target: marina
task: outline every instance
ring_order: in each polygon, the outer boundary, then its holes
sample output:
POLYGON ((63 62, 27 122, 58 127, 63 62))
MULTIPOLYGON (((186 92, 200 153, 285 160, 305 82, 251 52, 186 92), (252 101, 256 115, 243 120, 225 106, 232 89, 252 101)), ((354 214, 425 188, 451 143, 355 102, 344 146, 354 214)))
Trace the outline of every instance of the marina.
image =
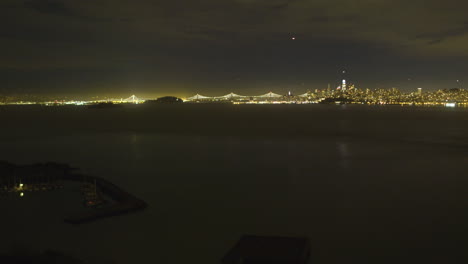
POLYGON ((97 220, 102 218, 125 214, 131 212, 142 210, 148 207, 146 203, 103 178, 73 173, 76 169, 64 164, 50 163, 29 165, 25 166, 18 166, 1 160, 0 165, 0 193, 7 194, 14 194, 22 197, 28 192, 37 192, 52 191, 63 188, 65 182, 74 182, 81 183, 81 194, 83 197, 83 206, 96 208, 96 210, 87 211, 75 214, 64 219, 65 223, 76 224, 81 224, 97 220), (109 198, 107 201, 105 197, 109 198))

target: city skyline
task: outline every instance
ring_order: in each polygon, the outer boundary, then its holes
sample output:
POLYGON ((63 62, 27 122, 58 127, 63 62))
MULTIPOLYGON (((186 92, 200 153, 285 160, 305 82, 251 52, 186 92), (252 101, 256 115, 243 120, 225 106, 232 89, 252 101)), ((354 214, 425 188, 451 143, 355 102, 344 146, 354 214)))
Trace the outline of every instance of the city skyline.
POLYGON ((225 95, 210 96, 202 95, 198 93, 192 96, 179 98, 172 96, 148 97, 142 97, 134 95, 127 98, 121 97, 94 97, 89 99, 65 97, 52 99, 45 97, 30 96, 16 97, 12 96, 8 97, 0 97, 0 105, 27 105, 34 104, 51 106, 70 105, 96 105, 103 104, 107 106, 117 104, 166 103, 179 103, 183 102, 196 103, 220 103, 243 104, 348 104, 419 106, 429 106, 464 107, 468 106, 468 90, 456 88, 433 91, 423 91, 423 88, 419 88, 415 91, 407 93, 396 88, 386 89, 360 89, 342 79, 342 85, 334 89, 330 87, 321 90, 317 89, 314 91, 309 90, 304 93, 298 94, 289 91, 285 94, 279 94, 271 91, 265 94, 257 95, 242 95, 231 92, 225 95))
MULTIPOLYGON (((420 88, 425 91, 432 92, 454 89, 466 90, 461 80, 455 80, 454 85, 446 87, 442 87, 430 89, 431 88, 417 86, 413 87, 407 87, 407 89, 402 89, 396 86, 380 87, 364 87, 354 82, 350 82, 348 73, 345 75, 338 76, 334 82, 329 82, 324 86, 309 86, 304 83, 297 85, 282 86, 278 84, 262 88, 251 89, 243 87, 234 87, 230 89, 222 87, 215 91, 203 88, 183 91, 175 89, 168 92, 160 92, 165 89, 152 88, 144 89, 138 94, 146 98, 156 98, 170 95, 185 98, 201 93, 213 97, 219 96, 221 94, 227 94, 231 93, 240 94, 256 94, 263 93, 267 91, 277 93, 284 95, 291 93, 295 94, 307 92, 334 90, 341 90, 344 85, 344 91, 351 89, 387 90, 397 89, 404 93, 408 93, 418 92, 420 88)), ((128 89, 128 90, 116 92, 111 90, 107 92, 103 93, 90 92, 89 94, 85 94, 73 92, 45 93, 41 92, 37 93, 32 93, 28 91, 17 91, 9 93, 0 93, 0 98, 7 96, 14 96, 18 97, 29 96, 36 96, 46 98, 78 98, 83 99, 104 98, 119 98, 128 97, 129 94, 133 94, 136 89, 128 89)))

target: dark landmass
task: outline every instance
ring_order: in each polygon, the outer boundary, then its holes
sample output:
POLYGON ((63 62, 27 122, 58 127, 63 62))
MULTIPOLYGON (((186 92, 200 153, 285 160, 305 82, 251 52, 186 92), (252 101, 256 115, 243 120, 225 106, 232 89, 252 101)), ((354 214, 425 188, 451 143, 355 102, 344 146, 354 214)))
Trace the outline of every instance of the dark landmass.
MULTIPOLYGON (((81 224, 97 220, 102 218, 114 216, 145 209, 147 205, 145 202, 126 192, 117 186, 102 178, 90 176, 74 173, 75 169, 65 164, 52 163, 38 164, 18 166, 4 161, 0 161, 0 186, 2 190, 15 191, 16 185, 20 182, 25 184, 25 191, 27 191, 27 184, 40 181, 46 178, 49 184, 53 184, 58 180, 80 182, 85 178, 90 181, 94 181, 101 191, 106 195, 112 198, 116 203, 110 206, 107 206, 91 212, 81 213, 70 217, 66 217, 64 221, 73 224, 81 224)), ((45 188, 48 190, 53 188, 45 188)))
POLYGON ((101 103, 89 105, 88 108, 95 109, 99 109, 114 108, 118 108, 123 106, 120 104, 115 104, 111 102, 107 102, 105 103, 101 103))
POLYGON ((152 104, 178 104, 183 103, 183 100, 180 98, 172 96, 164 96, 166 97, 162 97, 155 99, 157 100, 149 100, 145 101, 145 104, 149 105, 152 104))

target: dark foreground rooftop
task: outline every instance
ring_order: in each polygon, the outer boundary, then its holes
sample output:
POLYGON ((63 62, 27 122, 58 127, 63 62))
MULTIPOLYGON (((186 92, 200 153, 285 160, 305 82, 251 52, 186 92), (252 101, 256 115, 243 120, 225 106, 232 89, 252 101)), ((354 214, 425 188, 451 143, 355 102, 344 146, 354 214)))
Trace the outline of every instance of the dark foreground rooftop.
POLYGON ((242 237, 234 247, 226 254, 222 260, 222 264, 232 264, 236 263, 251 264, 265 264, 269 263, 282 264, 306 264, 310 255, 310 246, 307 238, 285 237, 273 237, 253 236, 247 235, 242 237))

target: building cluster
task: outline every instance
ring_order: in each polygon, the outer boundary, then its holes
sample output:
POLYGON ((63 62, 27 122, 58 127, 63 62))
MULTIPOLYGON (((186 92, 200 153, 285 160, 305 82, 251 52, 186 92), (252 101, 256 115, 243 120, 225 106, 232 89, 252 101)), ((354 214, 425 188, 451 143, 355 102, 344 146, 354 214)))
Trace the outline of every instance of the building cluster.
POLYGON ((422 88, 418 88, 415 92, 405 93, 396 88, 388 89, 363 89, 355 88, 353 85, 347 86, 344 80, 342 85, 336 89, 327 89, 311 91, 299 95, 295 95, 290 92, 284 95, 277 94, 272 92, 263 95, 255 96, 245 96, 232 93, 222 96, 209 97, 198 94, 185 99, 187 102, 206 103, 215 103, 230 102, 236 104, 296 104, 319 103, 346 104, 396 105, 432 105, 455 106, 468 106, 468 91, 461 89, 440 90, 433 92, 423 92, 422 88))

